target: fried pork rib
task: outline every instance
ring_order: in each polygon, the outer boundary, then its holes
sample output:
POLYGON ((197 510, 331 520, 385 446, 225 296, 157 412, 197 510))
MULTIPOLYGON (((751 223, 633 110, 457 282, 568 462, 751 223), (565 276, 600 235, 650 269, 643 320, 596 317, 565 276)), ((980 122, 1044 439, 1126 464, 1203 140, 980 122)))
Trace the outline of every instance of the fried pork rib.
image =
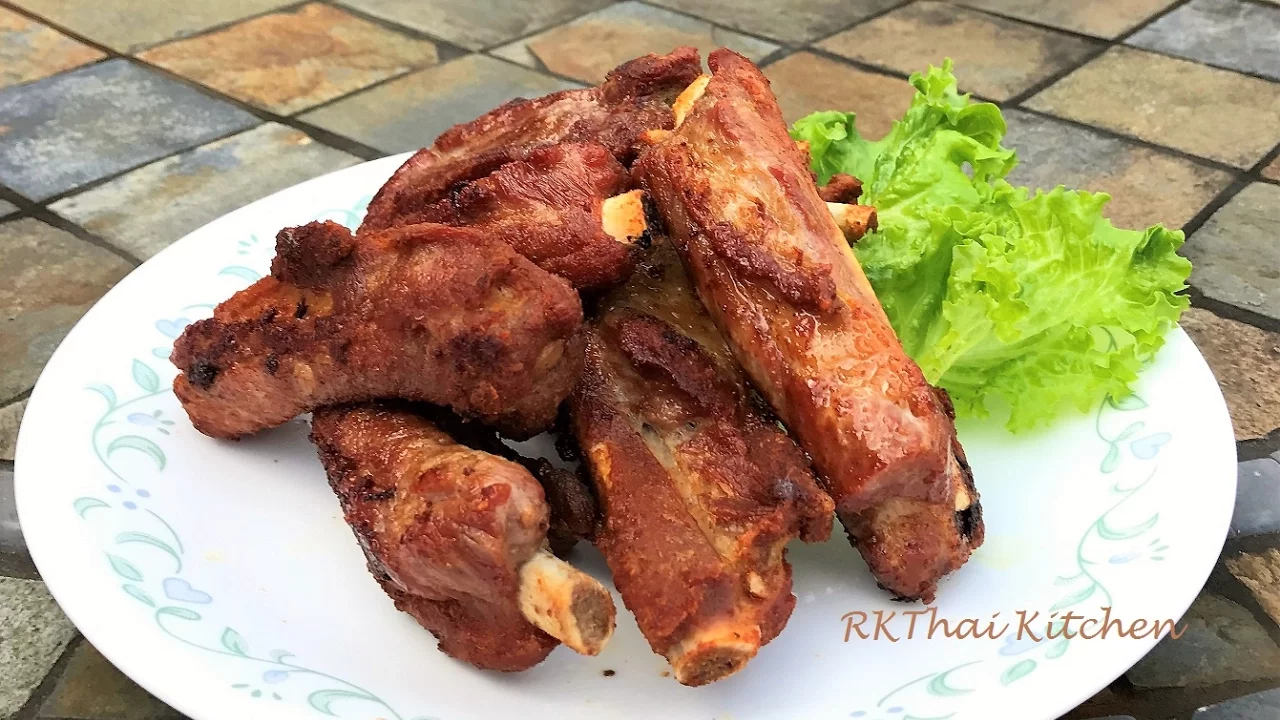
POLYGON ((458 186, 448 197, 401 218, 403 224, 427 222, 475 228, 504 241, 541 268, 563 277, 578 289, 600 289, 617 284, 631 274, 642 248, 638 242, 645 231, 644 215, 638 192, 627 194, 631 181, 628 171, 600 143, 564 143, 531 150, 525 158, 505 164, 484 178, 458 186))
POLYGON ((700 686, 736 672, 782 630, 796 602, 783 546, 796 535, 807 541, 823 540, 831 533, 832 502, 818 486, 803 453, 770 417, 755 408, 735 360, 693 294, 674 251, 663 241, 627 284, 607 297, 601 319, 588 333, 584 375, 571 400, 572 425, 589 465, 603 516, 595 541, 609 563, 615 584, 651 647, 669 660, 682 684, 700 686))
POLYGON ((434 144, 411 157, 375 195, 359 233, 363 234, 408 223, 430 206, 448 197, 459 185, 483 178, 509 162, 526 160, 535 149, 566 142, 593 142, 601 144, 619 161, 628 165, 637 150, 637 138, 648 129, 673 127, 670 99, 699 75, 700 63, 696 50, 681 47, 666 56, 649 55, 630 61, 610 72, 603 84, 593 88, 563 91, 532 100, 516 99, 468 123, 458 125, 441 135, 434 144))
POLYGON ((980 509, 944 394, 928 385, 918 367, 906 356, 858 263, 815 185, 804 154, 789 137, 767 80, 747 59, 724 49, 710 55, 711 79, 693 84, 675 104, 679 124, 675 132, 650 134, 652 144, 633 167, 663 217, 700 296, 748 374, 813 459, 839 515, 880 583, 901 598, 932 599, 938 579, 962 565, 982 538, 980 509))
POLYGON ((615 612, 610 593, 598 582, 551 555, 545 548, 549 514, 541 486, 521 465, 462 445, 423 417, 400 405, 333 406, 315 412, 311 436, 347 519, 367 556, 369 569, 399 609, 410 614, 436 636, 444 653, 484 669, 519 671, 539 663, 560 641, 581 653, 595 655, 605 646, 614 628, 615 612))
POLYGON ((531 436, 553 424, 557 407, 571 389, 580 369, 582 305, 568 283, 536 267, 506 244, 476 231, 433 225, 416 225, 356 238, 335 223, 312 223, 280 232, 271 274, 219 306, 211 318, 191 324, 175 344, 171 359, 180 372, 173 389, 198 430, 213 437, 235 438, 283 423, 296 416, 325 405, 392 397, 446 405, 465 416, 481 418, 516 436, 531 436))

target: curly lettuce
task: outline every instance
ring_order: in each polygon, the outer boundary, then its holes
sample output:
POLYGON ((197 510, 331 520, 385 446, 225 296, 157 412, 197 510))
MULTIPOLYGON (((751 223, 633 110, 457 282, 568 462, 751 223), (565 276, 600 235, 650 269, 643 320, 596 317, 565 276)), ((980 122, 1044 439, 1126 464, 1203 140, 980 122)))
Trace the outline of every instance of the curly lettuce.
POLYGON ((1004 179, 1017 163, 1015 152, 1001 146, 1007 128, 998 108, 958 93, 950 62, 911 77, 916 93, 908 112, 881 141, 868 141, 857 133, 854 113, 818 112, 796 122, 791 135, 809 143, 813 170, 824 185, 833 173, 847 173, 863 180, 863 203, 876 207, 880 229, 860 240, 854 250, 905 348, 930 381, 948 390, 960 414, 982 417, 1000 405, 1010 408, 1008 427, 1015 432, 1044 423, 1071 405, 1085 412, 1103 396, 1125 397, 1141 368, 1151 360, 1189 302, 1183 293, 1191 262, 1176 254, 1184 233, 1156 226, 1143 231, 1117 230, 1102 214, 1109 195, 1056 188, 1046 193, 1012 186, 1004 179))

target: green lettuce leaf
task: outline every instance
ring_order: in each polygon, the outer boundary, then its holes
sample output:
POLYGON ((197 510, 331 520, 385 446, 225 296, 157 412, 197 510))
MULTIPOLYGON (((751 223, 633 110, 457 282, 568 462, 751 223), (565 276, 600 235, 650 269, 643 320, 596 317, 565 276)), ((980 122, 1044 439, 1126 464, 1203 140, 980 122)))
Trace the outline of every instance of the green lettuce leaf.
POLYGON ((1007 128, 997 107, 958 95, 950 62, 910 78, 917 91, 909 111, 881 141, 868 141, 858 134, 853 113, 819 112, 797 121, 791 134, 809 143, 813 169, 823 184, 836 172, 852 174, 864 182, 863 203, 876 206, 880 229, 861 239, 854 249, 906 350, 932 382, 948 389, 960 414, 984 417, 995 405, 1010 407, 1009 428, 1020 431, 1048 420, 1070 405, 1085 411, 1107 394, 1122 398, 1189 303, 1182 292, 1191 263, 1176 254, 1184 234, 1157 226, 1144 231, 1117 230, 1103 215, 1107 194, 1058 189, 1032 194, 1003 180, 1016 164, 1015 152, 1000 146, 1007 128))

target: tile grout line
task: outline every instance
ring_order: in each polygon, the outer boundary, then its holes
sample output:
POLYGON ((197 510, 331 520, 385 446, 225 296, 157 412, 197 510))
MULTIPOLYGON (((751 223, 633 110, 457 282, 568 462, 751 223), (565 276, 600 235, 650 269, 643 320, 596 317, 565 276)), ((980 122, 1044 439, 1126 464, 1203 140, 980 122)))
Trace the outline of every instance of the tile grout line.
POLYGON ((141 162, 123 169, 83 183, 68 190, 47 197, 37 201, 31 201, 34 209, 42 207, 46 208, 62 200, 96 189, 121 177, 155 163, 170 159, 204 146, 225 140, 261 127, 263 123, 259 123, 246 128, 241 128, 215 136, 191 146, 162 157, 141 162))
MULTIPOLYGON (((1204 225, 1210 217, 1227 204, 1238 194, 1249 185, 1261 178, 1261 172, 1275 156, 1280 155, 1280 142, 1272 150, 1265 154, 1252 166, 1238 175, 1234 181, 1224 189, 1198 212, 1182 227, 1185 235, 1190 236, 1204 225)), ((1257 326, 1257 323, 1251 322, 1249 324, 1257 326)))
POLYGON ((87 642, 77 628, 73 636, 57 659, 20 709, 8 720, 34 720, 42 707, 56 689, 57 683, 63 676, 70 659, 83 643, 87 642))
POLYGON ((653 9, 663 11, 708 24, 714 30, 721 30, 737 34, 773 45, 779 46, 779 48, 792 46, 793 42, 765 36, 755 32, 731 27, 710 19, 696 15, 690 12, 675 8, 663 6, 647 0, 632 0, 638 4, 653 9))
POLYGON ((1024 106, 1002 106, 1001 110, 1013 110, 1070 125, 1076 128, 1091 131, 1109 138, 1122 140, 1155 151, 1176 157, 1206 167, 1228 173, 1234 177, 1248 173, 1245 169, 1227 164, 1217 160, 1196 155, 1180 149, 1159 144, 1149 140, 1114 129, 1093 125, 1068 117, 1059 116, 1042 110, 1024 106))
MULTIPOLYGON (((546 69, 541 69, 536 71, 560 81, 571 83, 578 89, 593 87, 580 80, 563 74, 546 69)), ((485 52, 482 56, 493 59, 524 70, 530 70, 530 68, 515 61, 510 59, 495 55, 485 52)))
POLYGON ((1113 48, 1116 45, 1103 43, 1096 46, 1087 53, 1083 54, 1078 64, 1053 72, 1002 103, 1001 105, 1018 106, 1091 63, 1113 48))
POLYGON ((1280 450, 1280 428, 1276 428, 1261 438, 1253 438, 1237 441, 1237 461, 1242 462, 1270 457, 1274 453, 1280 450))
POLYGON ((0 402, 0 408, 6 408, 29 398, 32 392, 33 387, 28 387, 27 389, 0 402))
POLYGON ((880 11, 861 18, 845 25, 826 35, 819 37, 802 44, 807 48, 817 49, 817 45, 833 38, 860 25, 870 23, 882 17, 914 3, 916 0, 907 0, 897 3, 880 11))
MULTIPOLYGON (((449 60, 474 52, 456 43, 422 30, 400 23, 396 21, 369 13, 359 8, 348 5, 339 0, 314 0, 315 4, 321 4, 336 9, 384 29, 408 36, 414 39, 431 42, 439 48, 447 51, 450 56, 449 60)), ((440 60, 441 64, 447 60, 440 60)))
POLYGON ((1188 285, 1186 296, 1190 299, 1192 307, 1208 311, 1219 318, 1241 323, 1266 332, 1275 333, 1280 333, 1280 321, 1250 310, 1222 301, 1207 297, 1198 288, 1188 285))
POLYGON ((107 251, 129 263, 135 269, 144 262, 127 251, 118 247, 101 237, 85 229, 81 225, 59 215, 47 207, 38 206, 33 208, 30 213, 31 217, 45 224, 66 232, 82 241, 107 251))

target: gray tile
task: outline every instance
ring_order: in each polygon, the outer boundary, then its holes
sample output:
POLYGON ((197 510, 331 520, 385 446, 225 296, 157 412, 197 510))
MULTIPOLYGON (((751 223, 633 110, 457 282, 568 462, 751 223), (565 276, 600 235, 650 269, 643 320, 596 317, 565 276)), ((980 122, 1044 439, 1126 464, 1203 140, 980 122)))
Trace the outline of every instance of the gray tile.
POLYGON ((7 469, 0 469, 0 553, 19 555, 27 555, 26 546, 21 531, 16 508, 14 485, 14 471, 7 469))
POLYGON ((1255 183, 1248 186, 1217 212, 1187 240, 1182 252, 1195 264, 1189 283, 1211 298, 1254 311, 1275 319, 1280 319, 1280 223, 1280 186, 1263 183, 1255 183))
POLYGON ((148 693, 118 670, 87 642, 83 642, 73 652, 51 695, 41 706, 38 718, 89 720, 181 720, 183 716, 148 693))
POLYGON ((497 44, 560 23, 609 4, 611 0, 500 0, 496 2, 477 2, 473 0, 416 0, 410 3, 399 0, 342 0, 348 6, 474 50, 497 44))
POLYGON ((11 203, 0 199, 0 218, 15 212, 19 209, 11 203))
POLYGON ((1280 365, 1280 334, 1222 317, 1200 308, 1188 308, 1178 322, 1195 343, 1214 374, 1226 401, 1237 441, 1261 438, 1280 427, 1280 374, 1274 371, 1280 365))
POLYGON ((655 4, 701 17, 727 27, 795 44, 809 42, 830 34, 834 31, 899 4, 900 0, 796 0, 786 3, 785 11, 781 11, 776 0, 652 0, 655 4))
POLYGON ((183 0, 26 0, 20 0, 18 4, 77 33, 122 52, 131 52, 143 47, 175 38, 188 36, 211 27, 288 4, 291 0, 216 0, 208 2, 194 2, 183 0))
POLYGON ((577 85, 483 55, 473 54, 398 79, 301 116, 302 120, 390 153, 416 149, 430 145, 439 134, 458 123, 469 121, 515 97, 536 97, 577 85))
MULTIPOLYGON (((14 490, 14 471, 0 468, 0 576, 15 577, 29 579, 39 579, 30 557, 20 527, 16 510, 14 490)), ((0 677, 4 673, 0 667, 0 677)), ((4 607, 0 607, 1 615, 4 607)), ((1 713, 0 717, 8 717, 1 713)))
POLYGON ((1112 199, 1104 212, 1118 228, 1141 229, 1160 223, 1175 229, 1181 227, 1231 183, 1233 178, 1229 173, 1067 123, 1012 109, 1003 112, 1009 129, 1005 144, 1017 150, 1019 163, 1008 179, 1013 183, 1048 190, 1058 185, 1110 194, 1112 199))
POLYGON ((1198 709, 1193 716, 1193 720, 1274 720, 1280 716, 1280 689, 1273 689, 1218 703, 1208 707, 1198 709))
POLYGON ((37 201, 67 191, 83 184, 255 124, 257 119, 242 110, 118 58, 28 84, 0 90, 0 124, 7 127, 0 149, 0 182, 37 201))
POLYGON ((1194 0, 1144 28, 1127 40, 1127 44, 1159 51, 1280 80, 1280 9, 1238 0, 1194 0))
POLYGON ((14 460, 17 435, 26 405, 26 399, 0 409, 0 459, 11 462, 14 460))
POLYGON ((74 627, 61 611, 41 581, 9 578, 0 578, 0 717, 9 718, 23 706, 75 634, 74 627))
POLYGON ((360 159, 316 142, 300 131, 277 124, 265 124, 240 134, 210 143, 151 164, 78 195, 68 196, 50 208, 138 258, 147 258, 193 230, 222 215, 276 191, 330 171, 358 163, 360 159))
POLYGON ((715 47, 725 46, 757 61, 778 48, 776 44, 717 27, 706 21, 636 2, 622 2, 564 25, 494 50, 494 54, 533 68, 543 65, 549 71, 589 84, 602 83, 607 72, 623 62, 648 53, 666 53, 679 46, 688 45, 698 48, 704 56, 715 47))
POLYGON ((1178 624, 1178 629, 1184 629, 1179 638, 1165 637, 1148 654, 1126 673, 1126 678, 1138 689, 1196 687, 1231 682, 1271 681, 1280 678, 1280 650, 1267 631, 1248 610, 1227 599, 1206 592, 1201 594, 1178 624))
POLYGON ((1238 463, 1236 500, 1231 525, 1231 535, 1244 536, 1280 532, 1280 463, 1271 458, 1262 458, 1238 463))
POLYGON ((31 387, 51 354, 70 328, 90 306, 116 282, 131 270, 130 264, 114 254, 31 218, 0 223, 0 398, 13 398, 31 387))

